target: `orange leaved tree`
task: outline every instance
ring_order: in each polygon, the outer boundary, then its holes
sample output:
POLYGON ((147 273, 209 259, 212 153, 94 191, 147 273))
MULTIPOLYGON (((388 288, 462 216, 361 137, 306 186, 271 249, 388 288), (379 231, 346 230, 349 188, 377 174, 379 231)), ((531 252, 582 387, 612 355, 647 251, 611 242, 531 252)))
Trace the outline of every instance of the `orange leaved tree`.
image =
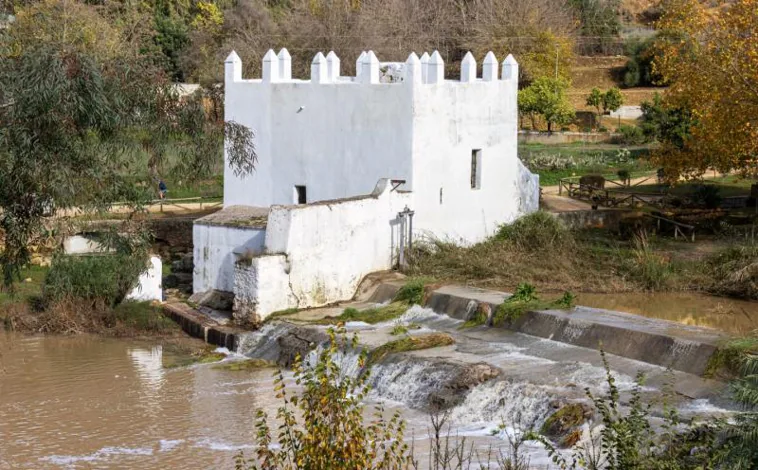
POLYGON ((664 142, 657 154, 658 161, 670 175, 699 176, 711 167, 722 172, 735 171, 754 176, 758 174, 758 40, 758 0, 738 0, 722 3, 715 9, 710 2, 695 0, 664 0, 664 14, 657 26, 662 33, 653 69, 670 88, 665 100, 668 106, 687 111, 691 117, 688 134, 684 141, 676 144, 664 142))

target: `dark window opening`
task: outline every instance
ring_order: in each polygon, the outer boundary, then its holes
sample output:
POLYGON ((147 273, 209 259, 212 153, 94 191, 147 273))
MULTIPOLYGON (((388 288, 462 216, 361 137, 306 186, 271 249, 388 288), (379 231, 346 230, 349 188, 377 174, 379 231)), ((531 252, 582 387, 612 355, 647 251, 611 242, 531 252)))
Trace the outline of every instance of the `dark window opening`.
POLYGON ((470 183, 472 189, 481 189, 481 169, 482 149, 474 149, 471 153, 471 168, 470 183))
POLYGON ((296 185, 295 188, 297 204, 306 204, 307 202, 306 186, 302 185, 296 185))

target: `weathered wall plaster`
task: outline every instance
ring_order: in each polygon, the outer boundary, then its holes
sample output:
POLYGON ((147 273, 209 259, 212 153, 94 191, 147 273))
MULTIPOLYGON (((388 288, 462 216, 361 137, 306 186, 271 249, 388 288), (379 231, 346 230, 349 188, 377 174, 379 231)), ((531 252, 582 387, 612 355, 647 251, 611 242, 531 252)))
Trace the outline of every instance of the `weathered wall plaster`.
POLYGON ((237 227, 204 224, 201 218, 195 222, 193 229, 194 246, 193 251, 194 268, 193 275, 193 289, 194 293, 207 291, 212 289, 230 292, 234 291, 234 264, 236 260, 234 250, 248 250, 252 253, 262 251, 265 239, 265 228, 237 227))
POLYGON ((388 180, 382 180, 377 184, 374 192, 369 196, 304 205, 272 206, 269 217, 263 254, 251 257, 241 257, 235 267, 235 317, 245 317, 253 313, 261 319, 275 311, 284 309, 313 307, 351 298, 363 277, 372 272, 390 269, 393 265, 400 227, 397 215, 411 200, 411 194, 394 191, 388 180))

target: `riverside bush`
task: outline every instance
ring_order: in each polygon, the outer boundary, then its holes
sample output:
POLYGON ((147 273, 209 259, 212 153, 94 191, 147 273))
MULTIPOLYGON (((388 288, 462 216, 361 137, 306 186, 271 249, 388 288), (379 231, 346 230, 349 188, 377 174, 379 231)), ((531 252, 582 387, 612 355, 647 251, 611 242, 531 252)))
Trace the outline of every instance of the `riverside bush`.
POLYGON ((42 291, 45 303, 54 303, 67 298, 87 300, 95 302, 99 302, 111 307, 118 305, 130 290, 135 286, 139 276, 147 267, 146 259, 140 256, 130 256, 122 254, 104 254, 100 255, 80 256, 63 255, 54 259, 50 270, 45 278, 42 291))
POLYGON ((539 211, 520 218, 510 224, 502 225, 498 230, 494 238, 499 241, 508 241, 523 251, 530 252, 546 250, 560 250, 568 248, 576 243, 570 230, 558 219, 547 212, 539 211))
POLYGON ((746 246, 732 246, 716 254, 706 261, 705 267, 711 281, 707 290, 715 294, 748 299, 758 300, 758 245, 748 245, 746 246))
MULTIPOLYGON (((403 441, 405 424, 397 411, 387 420, 382 406, 377 407, 372 422, 364 423, 364 401, 370 389, 368 381, 370 374, 360 374, 354 378, 342 373, 338 361, 340 355, 357 348, 357 337, 347 338, 345 328, 328 329, 329 343, 313 365, 309 365, 298 356, 293 367, 295 381, 304 388, 298 396, 292 393, 285 384, 282 372, 276 372, 274 384, 278 399, 283 403, 276 414, 280 424, 275 432, 269 427, 267 414, 261 410, 257 410, 255 427, 257 431, 256 457, 247 460, 242 452, 235 457, 235 470, 290 470, 301 469, 360 470, 377 469, 396 470, 411 468, 411 458, 408 444, 403 441), (273 447, 274 438, 278 445, 273 447)), ((367 362, 367 352, 360 353, 359 364, 362 368, 367 362)))

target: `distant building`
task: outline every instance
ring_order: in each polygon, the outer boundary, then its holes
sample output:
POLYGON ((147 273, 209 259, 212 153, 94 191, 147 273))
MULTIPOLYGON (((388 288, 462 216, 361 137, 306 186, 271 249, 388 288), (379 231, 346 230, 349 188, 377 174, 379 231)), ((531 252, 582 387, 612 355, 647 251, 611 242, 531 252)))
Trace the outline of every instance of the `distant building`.
POLYGON ((399 261, 400 253, 406 249, 412 226, 413 237, 430 236, 472 244, 494 234, 499 225, 538 209, 539 178, 528 171, 517 158, 517 111, 518 65, 511 55, 500 64, 491 52, 484 58, 482 78, 477 77, 477 63, 470 53, 462 61, 460 80, 445 80, 441 54, 410 55, 405 64, 381 63, 372 51, 362 53, 356 63, 357 77, 342 77, 339 58, 333 53, 316 55, 311 65, 311 80, 291 79, 291 58, 285 48, 278 55, 270 50, 263 59, 262 79, 243 79, 241 59, 233 51, 225 62, 225 118, 252 128, 259 160, 254 174, 240 178, 226 161, 223 211, 194 223, 195 293, 216 290, 235 293, 235 316, 241 320, 259 320, 276 310, 317 306, 352 297, 359 282, 369 272, 389 269, 399 261))

